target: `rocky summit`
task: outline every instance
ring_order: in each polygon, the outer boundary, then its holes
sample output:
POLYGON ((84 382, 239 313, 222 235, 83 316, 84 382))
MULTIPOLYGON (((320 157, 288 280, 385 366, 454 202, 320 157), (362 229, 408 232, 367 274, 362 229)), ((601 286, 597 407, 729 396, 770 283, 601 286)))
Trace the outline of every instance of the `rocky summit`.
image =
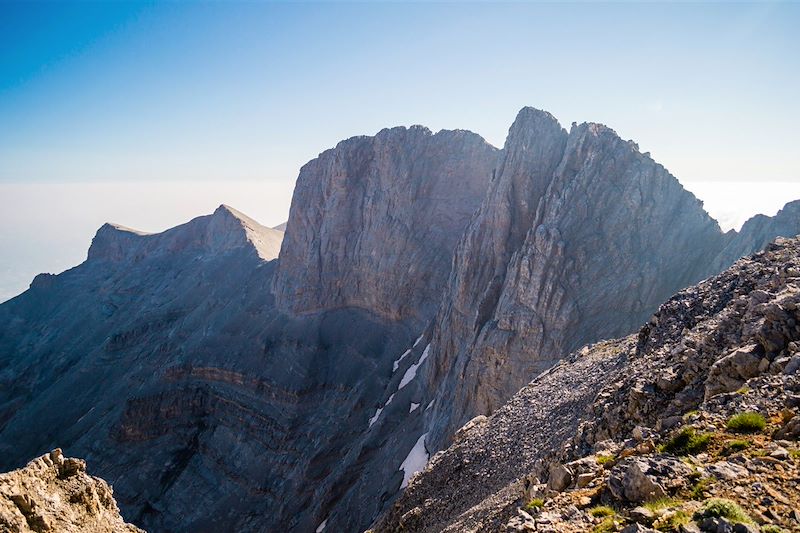
POLYGON ((113 533, 142 533, 141 529, 125 522, 120 515, 110 487, 104 480, 88 475, 85 461, 73 458, 65 458, 59 448, 31 461, 24 468, 0 475, 0 531, 11 533, 34 532, 38 533, 51 532, 73 533, 82 532, 113 533))
MULTIPOLYGON (((340 142, 301 168, 287 224, 270 229, 228 206, 160 234, 146 234, 111 223, 99 228, 84 263, 58 275, 37 275, 27 292, 0 305, 0 469, 11 470, 58 446, 90 462, 95 473, 112 483, 123 517, 150 532, 242 531, 361 532, 373 525, 380 531, 497 530, 530 526, 557 531, 596 526, 585 502, 614 508, 613 527, 636 524, 633 502, 642 495, 678 501, 652 511, 654 525, 667 514, 685 513, 700 528, 703 501, 689 490, 744 504, 728 481, 711 481, 714 469, 750 480, 763 460, 793 473, 793 434, 775 405, 791 395, 794 341, 785 344, 792 308, 782 300, 793 283, 795 241, 784 241, 712 279, 741 257, 761 250, 777 237, 800 234, 799 202, 790 203, 774 217, 755 216, 738 232, 723 233, 699 202, 662 166, 604 124, 574 124, 567 132, 550 113, 527 107, 519 113, 501 150, 466 130, 432 132, 421 126, 394 128, 340 142), (739 411, 761 413, 767 429, 748 438, 748 448, 720 455, 734 435, 725 424, 739 411), (683 454, 666 449, 673 438, 708 441, 703 452, 683 454)), ((793 495, 783 507, 743 508, 750 518, 789 527, 793 495)), ((757 481, 779 493, 780 481, 757 481)))

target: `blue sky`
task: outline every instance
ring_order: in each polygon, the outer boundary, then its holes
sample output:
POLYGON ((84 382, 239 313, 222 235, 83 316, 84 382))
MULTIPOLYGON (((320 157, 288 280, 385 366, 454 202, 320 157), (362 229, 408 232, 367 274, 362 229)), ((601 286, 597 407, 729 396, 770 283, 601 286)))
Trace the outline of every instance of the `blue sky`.
POLYGON ((94 230, 108 220, 149 231, 159 231, 228 202, 269 226, 286 220, 293 185, 301 165, 342 139, 396 125, 424 124, 433 129, 468 128, 500 147, 518 110, 526 104, 551 111, 567 128, 571 122, 596 121, 612 126, 623 138, 634 140, 706 202, 710 211, 733 227, 757 211, 773 214, 781 204, 800 195, 800 104, 800 3, 435 3, 95 2, 0 2, 0 201, 0 301, 23 290, 35 273, 60 271, 83 260, 94 230))
POLYGON ((500 146, 519 107, 530 105, 550 110, 567 126, 573 121, 602 121, 636 141, 682 180, 798 180, 800 150, 796 150, 800 84, 800 4, 600 4, 258 3, 109 3, 0 3, 0 177, 2 181, 294 179, 301 164, 344 137, 374 133, 387 125, 422 123, 432 128, 468 128, 500 146))

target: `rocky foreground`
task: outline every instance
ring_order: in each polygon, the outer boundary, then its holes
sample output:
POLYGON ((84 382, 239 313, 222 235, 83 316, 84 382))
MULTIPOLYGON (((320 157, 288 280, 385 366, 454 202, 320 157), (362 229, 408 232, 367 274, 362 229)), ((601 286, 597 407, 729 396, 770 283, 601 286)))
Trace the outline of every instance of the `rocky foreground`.
POLYGON ((729 270, 671 297, 636 335, 586 346, 534 380, 491 417, 477 417, 458 432, 452 446, 434 457, 372 531, 450 531, 627 532, 668 531, 699 532, 800 531, 800 275, 800 239, 779 239, 764 252, 739 260, 729 270))
POLYGON ((0 475, 0 529, 3 533, 46 532, 142 533, 141 529, 126 523, 120 514, 110 486, 104 480, 87 474, 85 461, 73 458, 65 458, 59 448, 32 461, 23 468, 0 475))

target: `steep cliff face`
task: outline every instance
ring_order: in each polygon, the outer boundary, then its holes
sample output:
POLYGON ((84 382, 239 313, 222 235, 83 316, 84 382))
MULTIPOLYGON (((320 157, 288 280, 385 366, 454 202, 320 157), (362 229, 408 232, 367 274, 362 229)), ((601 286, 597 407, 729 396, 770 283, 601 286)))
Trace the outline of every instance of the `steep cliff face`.
POLYGON ((31 461, 22 469, 0 474, 0 529, 5 532, 23 533, 56 531, 66 533, 92 532, 101 533, 144 533, 140 529, 124 521, 114 500, 112 490, 106 482, 87 473, 85 460, 63 457, 61 450, 57 449, 31 461))
POLYGON ((593 124, 574 125, 568 136, 550 114, 529 108, 522 110, 509 133, 498 173, 484 204, 455 252, 455 268, 435 326, 429 382, 437 387, 437 400, 432 417, 430 441, 436 449, 446 442, 453 431, 476 414, 492 412, 523 385, 525 381, 577 347, 589 341, 621 335, 641 324, 668 295, 710 273, 712 260, 724 241, 717 223, 703 211, 702 204, 660 165, 605 126, 593 124))
POLYGON ((303 167, 298 178, 274 287, 277 303, 280 308, 299 315, 346 307, 361 308, 391 320, 411 320, 420 325, 430 318, 439 302, 440 292, 447 278, 453 249, 467 222, 482 200, 494 167, 497 151, 479 136, 467 131, 441 131, 435 134, 421 126, 383 130, 373 137, 355 137, 340 143, 303 167))

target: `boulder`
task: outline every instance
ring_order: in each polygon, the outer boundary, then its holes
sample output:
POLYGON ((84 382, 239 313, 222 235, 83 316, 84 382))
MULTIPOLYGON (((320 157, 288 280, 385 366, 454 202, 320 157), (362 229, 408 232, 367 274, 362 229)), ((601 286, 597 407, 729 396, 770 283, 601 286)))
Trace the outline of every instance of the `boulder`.
POLYGON ((549 490, 562 491, 569 487, 573 481, 573 473, 567 466, 560 464, 553 464, 550 468, 550 472, 548 480, 547 487, 549 490))
POLYGON ((608 487, 614 497, 620 500, 636 503, 666 497, 670 490, 680 485, 691 470, 688 466, 679 461, 670 458, 650 456, 652 457, 630 457, 623 460, 613 468, 608 480, 608 487))
POLYGON ((715 395, 726 392, 732 392, 738 389, 749 379, 758 375, 761 356, 757 345, 749 345, 734 351, 718 360, 712 365, 705 383, 705 399, 707 400, 715 395))

